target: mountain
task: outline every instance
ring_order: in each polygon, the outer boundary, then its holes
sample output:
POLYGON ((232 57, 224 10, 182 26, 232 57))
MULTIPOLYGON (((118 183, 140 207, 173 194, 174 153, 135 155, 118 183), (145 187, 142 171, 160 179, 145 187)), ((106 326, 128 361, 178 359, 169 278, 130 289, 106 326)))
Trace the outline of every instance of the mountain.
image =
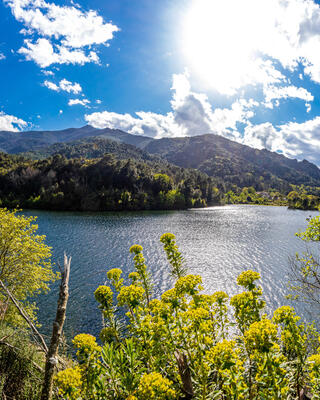
POLYGON ((159 159, 159 157, 148 153, 133 145, 107 138, 103 136, 96 136, 92 137, 86 138, 70 142, 56 143, 52 145, 39 148, 38 150, 29 151, 29 152, 20 153, 23 157, 35 160, 39 160, 59 154, 69 159, 74 158, 81 158, 90 159, 103 157, 106 153, 114 155, 117 159, 131 159, 145 161, 159 159))
POLYGON ((283 155, 264 149, 260 150, 232 141, 221 136, 209 134, 199 136, 178 138, 166 138, 150 141, 143 149, 152 154, 158 154, 165 158, 170 162, 182 167, 189 168, 194 168, 206 173, 210 176, 223 178, 225 182, 229 182, 241 187, 246 186, 255 186, 257 190, 263 190, 267 188, 272 187, 284 190, 289 190, 289 184, 299 185, 320 186, 320 169, 315 165, 306 160, 300 161, 288 158, 283 155))
POLYGON ((291 185, 302 185, 316 187, 320 187, 320 171, 318 167, 306 160, 300 161, 288 158, 283 155, 265 150, 260 150, 249 147, 214 134, 208 134, 190 137, 154 139, 149 137, 134 135, 116 129, 97 129, 87 125, 81 128, 72 128, 60 131, 0 132, 0 150, 9 153, 24 153, 28 157, 41 159, 54 154, 60 153, 69 158, 79 157, 88 158, 95 158, 100 157, 105 153, 112 153, 119 159, 149 160, 154 156, 160 157, 180 167, 197 169, 225 183, 221 190, 226 191, 237 187, 254 186, 256 190, 262 191, 273 188, 285 193, 292 189, 291 185))
POLYGON ((142 148, 154 139, 147 137, 129 134, 120 130, 105 128, 107 129, 97 129, 91 126, 87 125, 81 128, 72 128, 56 131, 28 131, 22 132, 0 131, 0 151, 13 154, 38 150, 44 147, 57 143, 70 142, 80 140, 85 138, 97 136, 137 146, 142 148))

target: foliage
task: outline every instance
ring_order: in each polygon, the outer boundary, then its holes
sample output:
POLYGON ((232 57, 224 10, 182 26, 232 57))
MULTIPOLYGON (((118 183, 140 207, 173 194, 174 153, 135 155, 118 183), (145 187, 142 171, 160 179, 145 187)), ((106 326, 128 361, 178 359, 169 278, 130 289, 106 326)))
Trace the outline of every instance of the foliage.
POLYGON ((291 191, 287 196, 289 209, 290 208, 308 210, 317 210, 319 209, 320 201, 320 197, 311 193, 309 195, 308 193, 304 188, 300 188, 299 192, 295 190, 291 191))
MULTIPOLYGON (((318 306, 320 305, 320 263, 318 254, 313 252, 309 249, 301 254, 296 253, 295 257, 291 258, 291 280, 289 286, 293 292, 287 297, 296 299, 300 299, 306 302, 314 304, 318 306)), ((308 224, 306 230, 296 234, 297 237, 306 242, 320 242, 320 217, 317 216, 313 218, 307 218, 308 224)))
MULTIPOLYGON (((36 217, 28 217, 18 214, 17 210, 12 211, 0 208, 0 279, 13 294, 17 300, 22 301, 25 309, 29 314, 34 316, 35 305, 27 300, 40 292, 47 291, 49 282, 54 280, 58 276, 53 272, 50 260, 51 254, 51 249, 45 243, 45 236, 37 234, 38 225, 34 224, 36 217)), ((0 309, 1 319, 16 325, 22 322, 18 313, 8 297, 6 292, 0 289, 0 309)))
POLYGON ((17 331, 1 322, 0 327, 0 399, 35 400, 40 399, 43 376, 41 369, 44 365, 44 357, 31 342, 27 332, 23 331, 17 331))
POLYGON ((319 335, 311 325, 302 324, 292 308, 288 306, 281 307, 275 311, 271 319, 264 313, 265 303, 262 298, 262 289, 257 283, 261 275, 253 271, 245 271, 239 275, 236 283, 245 290, 229 299, 227 294, 221 291, 208 295, 202 293, 202 280, 200 276, 187 274, 173 234, 167 233, 161 237, 175 281, 174 286, 162 294, 161 299, 151 299, 151 281, 145 279, 147 270, 141 246, 133 245, 129 251, 134 255, 135 272, 130 273, 128 285, 121 277, 122 270, 112 269, 107 275, 112 287, 104 286, 97 289, 95 296, 104 317, 104 327, 100 336, 104 344, 100 348, 91 335, 79 335, 74 339, 77 349, 78 365, 71 370, 58 372, 56 382, 66 399, 146 400, 151 399, 193 399, 197 400, 214 399, 236 400, 247 399, 298 399, 300 390, 308 386, 315 399, 320 397, 320 353, 316 349, 319 335), (114 322, 123 314, 123 310, 127 311, 125 327, 114 322), (78 377, 75 385, 73 377, 76 373, 78 377))
POLYGON ((305 160, 299 162, 277 153, 266 150, 258 150, 230 140, 219 135, 208 134, 198 136, 178 138, 166 138, 150 141, 143 149, 152 154, 157 154, 166 159, 170 162, 185 168, 195 168, 207 174, 223 181, 222 186, 218 188, 224 192, 232 191, 232 184, 241 189, 245 187, 254 187, 256 191, 267 191, 272 188, 282 193, 287 193, 292 190, 290 185, 320 186, 320 171, 317 166, 305 160))
POLYGON ((240 190, 236 190, 236 192, 229 190, 225 195, 225 202, 229 204, 246 204, 269 205, 286 205, 287 203, 284 194, 281 193, 272 189, 267 191, 263 191, 257 192, 254 187, 245 187, 240 190))
POLYGON ((62 210, 90 210, 95 211, 166 209, 184 209, 190 207, 203 207, 209 204, 220 204, 222 195, 217 188, 215 180, 198 171, 184 169, 156 159, 149 160, 117 159, 111 154, 105 154, 102 158, 92 159, 67 159, 59 154, 44 160, 38 161, 19 159, 15 156, 2 156, 2 164, 0 156, 0 205, 11 207, 17 207, 62 210))

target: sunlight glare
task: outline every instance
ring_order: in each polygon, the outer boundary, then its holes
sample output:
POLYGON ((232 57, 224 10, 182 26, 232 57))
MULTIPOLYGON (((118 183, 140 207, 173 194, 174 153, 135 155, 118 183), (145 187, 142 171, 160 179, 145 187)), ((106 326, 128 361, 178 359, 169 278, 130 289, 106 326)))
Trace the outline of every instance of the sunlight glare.
POLYGON ((272 38, 268 37, 274 31, 276 4, 273 0, 268 0, 268 5, 265 1, 249 0, 194 0, 185 18, 182 45, 184 54, 191 71, 196 73, 206 84, 225 94, 233 94, 238 88, 261 81, 267 73, 271 68, 269 63, 262 60, 259 48, 269 44, 272 38))

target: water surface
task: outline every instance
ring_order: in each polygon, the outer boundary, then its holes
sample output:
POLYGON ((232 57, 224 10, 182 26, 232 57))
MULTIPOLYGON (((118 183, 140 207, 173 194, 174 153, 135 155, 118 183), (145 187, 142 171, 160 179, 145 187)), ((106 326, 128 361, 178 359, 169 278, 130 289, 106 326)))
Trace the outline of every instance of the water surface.
MULTIPOLYGON (((51 212, 41 211, 24 211, 28 215, 38 215, 39 233, 47 235, 47 243, 52 246, 55 263, 62 262, 64 250, 72 257, 71 286, 66 329, 68 336, 83 332, 97 334, 100 329, 100 316, 93 294, 96 287, 105 282, 107 270, 114 267, 121 267, 126 275, 133 267, 132 258, 128 250, 131 245, 137 243, 144 247, 144 253, 153 276, 156 296, 172 286, 165 255, 158 238, 165 232, 173 232, 176 236, 179 247, 185 257, 190 273, 202 274, 205 290, 209 293, 222 289, 231 295, 240 291, 235 282, 237 275, 242 271, 250 268, 261 272, 264 295, 271 310, 287 302, 284 297, 287 293, 287 286, 289 267, 288 257, 305 250, 305 244, 295 236, 295 232, 306 229, 306 218, 317 213, 294 210, 289 210, 285 207, 250 206, 246 205, 231 206, 164 212, 92 213, 51 212)), ((44 332, 49 333, 45 326, 50 326, 55 314, 57 291, 57 284, 50 293, 39 298, 40 318, 44 332)), ((298 305, 298 310, 306 316, 305 311, 298 305)))

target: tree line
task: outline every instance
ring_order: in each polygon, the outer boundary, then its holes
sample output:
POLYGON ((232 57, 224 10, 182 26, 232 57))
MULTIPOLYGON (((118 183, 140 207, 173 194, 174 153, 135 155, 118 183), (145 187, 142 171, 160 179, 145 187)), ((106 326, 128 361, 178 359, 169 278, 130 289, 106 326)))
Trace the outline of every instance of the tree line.
POLYGON ((3 154, 0 157, 0 206, 56 210, 80 210, 101 211, 167 209, 183 209, 191 207, 202 207, 212 204, 220 204, 223 198, 223 194, 217 187, 214 179, 196 170, 181 168, 162 161, 142 161, 129 159, 121 160, 117 159, 111 154, 105 154, 102 158, 92 159, 86 159, 82 158, 70 159, 58 154, 43 160, 29 160, 22 157, 3 154))

